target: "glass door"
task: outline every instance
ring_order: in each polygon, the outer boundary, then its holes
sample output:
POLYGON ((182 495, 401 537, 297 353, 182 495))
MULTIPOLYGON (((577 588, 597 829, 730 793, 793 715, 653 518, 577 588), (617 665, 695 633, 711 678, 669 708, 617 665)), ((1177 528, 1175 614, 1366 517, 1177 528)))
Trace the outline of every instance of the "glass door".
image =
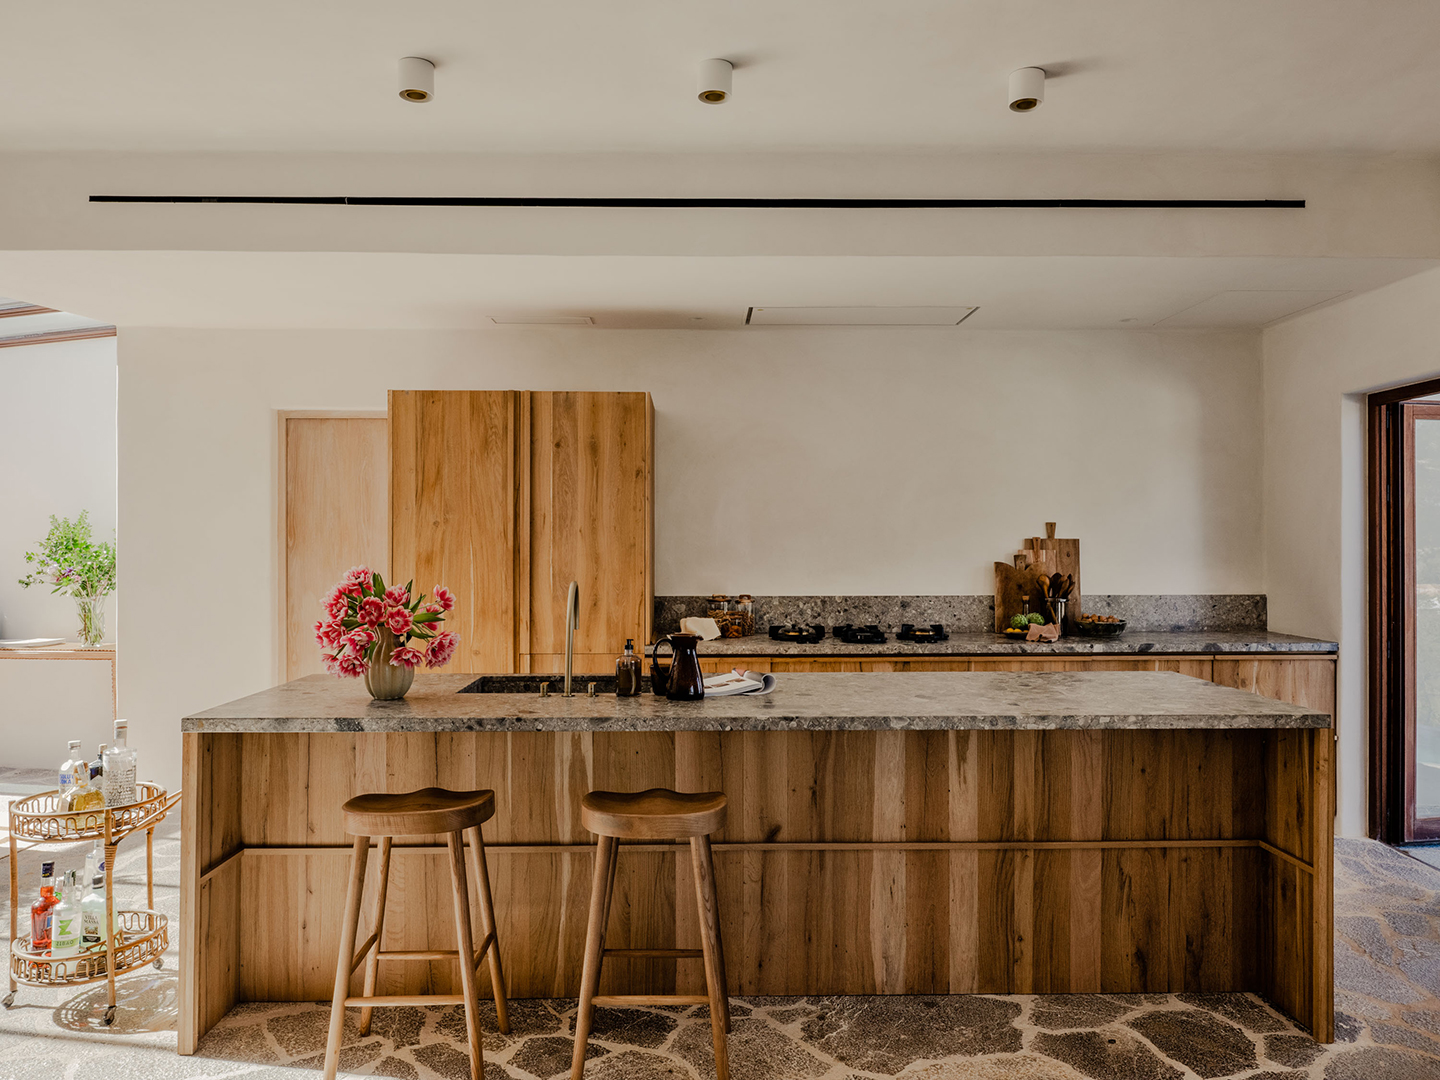
POLYGON ((1440 839, 1440 403, 1407 402, 1403 407, 1404 525, 1404 633, 1406 657, 1405 706, 1406 839, 1440 839))

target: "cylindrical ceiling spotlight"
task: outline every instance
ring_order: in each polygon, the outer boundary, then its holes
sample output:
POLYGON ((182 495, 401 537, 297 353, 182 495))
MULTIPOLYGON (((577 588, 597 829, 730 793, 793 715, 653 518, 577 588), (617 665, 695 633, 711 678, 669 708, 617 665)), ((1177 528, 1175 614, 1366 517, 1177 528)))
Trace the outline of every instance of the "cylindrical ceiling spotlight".
POLYGON ((725 103, 731 95, 733 66, 730 61, 720 58, 712 58, 702 62, 699 75, 699 89, 698 98, 703 103, 715 105, 725 103))
POLYGON ((1045 73, 1044 69, 1036 67, 1025 67, 1013 71, 1009 77, 1009 109, 1018 112, 1028 112, 1038 108, 1044 99, 1045 73))
POLYGON ((434 93, 434 64, 429 60, 421 57, 409 56, 401 59, 399 65, 399 95, 404 102, 423 103, 432 100, 434 93))

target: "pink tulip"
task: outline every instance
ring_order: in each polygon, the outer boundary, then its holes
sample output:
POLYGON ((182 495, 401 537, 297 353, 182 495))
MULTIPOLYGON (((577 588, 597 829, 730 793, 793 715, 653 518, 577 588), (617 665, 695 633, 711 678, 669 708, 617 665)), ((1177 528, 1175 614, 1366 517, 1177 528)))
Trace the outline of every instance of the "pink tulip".
POLYGON ((413 668, 425 659, 425 654, 418 649, 410 646, 402 646, 393 651, 389 662, 393 666, 402 666, 413 668))
POLYGON ((386 604, 390 606, 403 606, 408 605, 410 598, 408 589, 401 586, 392 586, 385 590, 383 597, 386 604))
POLYGON ((455 653, 459 642, 459 635, 452 632, 446 632, 438 635, 430 641, 427 649, 426 662, 427 667, 432 668, 440 667, 449 662, 455 653))
POLYGON ((437 585, 433 591, 434 600, 440 604, 442 609, 447 612, 454 608, 455 600, 453 593, 443 586, 437 585))
POLYGON ((351 649, 358 654, 362 655, 367 647, 379 638, 374 631, 361 627, 350 632, 346 639, 351 649))
POLYGON ((348 650, 339 655, 337 665, 339 674, 348 677, 360 677, 365 673, 366 663, 363 658, 348 650))
POLYGON ((424 613, 433 614, 442 613, 445 609, 439 604, 432 601, 424 604, 422 609, 424 613))
POLYGON ((386 620, 386 607, 382 599, 373 596, 365 598, 361 603, 358 614, 359 621, 363 624, 371 626, 377 626, 386 620))
POLYGON ((317 643, 323 647, 338 648, 341 644, 344 633, 344 629, 339 620, 335 619, 330 621, 322 620, 317 622, 314 627, 317 643))
POLYGON ((400 635, 409 631, 413 624, 413 615, 403 607, 394 607, 385 615, 384 622, 394 634, 400 635))

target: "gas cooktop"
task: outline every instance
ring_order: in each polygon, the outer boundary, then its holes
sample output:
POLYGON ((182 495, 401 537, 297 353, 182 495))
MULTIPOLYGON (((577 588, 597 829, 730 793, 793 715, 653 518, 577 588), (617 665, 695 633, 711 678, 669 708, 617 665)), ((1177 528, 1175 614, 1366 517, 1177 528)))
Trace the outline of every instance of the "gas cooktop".
POLYGON ((918 643, 947 641, 949 636, 941 624, 933 624, 918 627, 912 624, 902 624, 896 635, 897 640, 918 643))
POLYGON ((772 640, 799 643, 817 643, 825 637, 825 628, 818 624, 787 624, 778 626, 773 625, 769 627, 769 636, 772 640))
POLYGON ((832 632, 837 639, 848 644, 875 644, 887 642, 887 635, 875 624, 857 626, 849 624, 835 626, 832 632))

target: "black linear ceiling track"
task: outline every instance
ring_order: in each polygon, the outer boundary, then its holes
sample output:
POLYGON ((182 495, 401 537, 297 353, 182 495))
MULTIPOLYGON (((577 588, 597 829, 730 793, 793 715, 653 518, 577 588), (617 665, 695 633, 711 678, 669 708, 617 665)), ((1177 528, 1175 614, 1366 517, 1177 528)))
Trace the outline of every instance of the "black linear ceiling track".
POLYGON ((628 208, 850 209, 1073 208, 1174 209, 1303 209, 1306 200, 1183 199, 1155 200, 1121 199, 791 199, 701 198, 557 198, 526 197, 400 197, 132 195, 90 195, 90 203, 116 203, 316 205, 451 207, 628 208))

